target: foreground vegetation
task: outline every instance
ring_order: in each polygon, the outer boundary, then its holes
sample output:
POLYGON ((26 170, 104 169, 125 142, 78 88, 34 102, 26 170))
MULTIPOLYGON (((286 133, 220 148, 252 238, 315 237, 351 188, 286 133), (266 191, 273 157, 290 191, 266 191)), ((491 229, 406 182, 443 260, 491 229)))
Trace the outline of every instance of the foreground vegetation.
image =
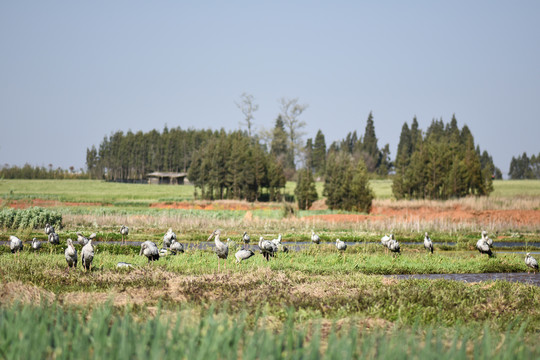
POLYGON ((90 305, 118 297, 117 301, 152 306, 162 303, 166 307, 174 308, 179 302, 203 309, 224 304, 232 311, 269 311, 283 322, 286 308, 302 309, 302 316, 309 319, 320 318, 336 319, 352 316, 374 317, 394 322, 451 325, 461 322, 488 322, 498 329, 505 328, 520 314, 528 319, 527 331, 540 331, 540 287, 499 281, 483 284, 468 284, 455 281, 411 279, 400 281, 371 274, 514 272, 527 271, 521 255, 505 254, 490 259, 465 253, 453 253, 433 256, 411 252, 396 258, 380 253, 370 254, 359 252, 345 255, 310 249, 281 255, 267 262, 259 255, 235 266, 232 257, 217 273, 217 257, 210 250, 191 250, 181 255, 166 257, 148 265, 146 258, 137 255, 138 248, 101 245, 97 244, 93 271, 85 273, 81 268, 68 270, 62 251, 52 254, 46 249, 38 254, 24 252, 17 256, 5 252, 0 255, 0 284, 21 284, 4 295, 14 299, 35 287, 49 294, 44 297, 68 304, 75 302, 90 305), (131 263, 135 267, 128 269, 117 269, 116 264, 121 261, 131 263))
POLYGON ((159 309, 154 316, 136 316, 127 309, 116 313, 111 306, 98 307, 90 314, 55 305, 50 308, 27 306, 14 306, 0 309, 0 338, 5 340, 0 345, 0 356, 4 358, 36 358, 131 359, 135 358, 156 359, 315 359, 323 357, 329 359, 377 359, 400 358, 467 359, 471 357, 478 359, 537 358, 540 354, 539 348, 529 339, 524 340, 523 326, 511 323, 505 332, 494 332, 487 327, 477 334, 462 326, 452 329, 421 328, 417 326, 406 328, 393 327, 369 329, 369 322, 352 319, 348 321, 313 323, 306 327, 304 323, 295 319, 296 313, 291 309, 282 325, 275 332, 266 326, 271 319, 265 313, 252 316, 243 311, 234 318, 223 312, 206 311, 194 319, 192 311, 165 312, 159 309))
POLYGON ((354 250, 344 256, 326 250, 310 249, 296 253, 282 254, 267 263, 260 254, 237 266, 230 257, 226 267, 217 273, 217 258, 212 251, 191 250, 181 255, 166 257, 148 265, 146 258, 136 255, 137 248, 97 244, 93 271, 85 272, 80 268, 67 270, 61 247, 35 254, 25 251, 18 256, 3 251, 0 255, 0 337, 0 358, 22 357, 87 358, 240 358, 368 358, 400 358, 406 355, 421 358, 531 358, 538 355, 537 335, 540 331, 540 286, 500 281, 476 283, 442 280, 411 279, 405 280, 366 274, 459 271, 524 271, 522 256, 507 254, 490 259, 465 253, 448 253, 432 256, 411 251, 396 258, 382 254, 376 248, 372 254, 354 250), (134 268, 115 268, 118 261, 133 263, 134 268))
MULTIPOLYGON (((282 203, 250 204, 239 202, 194 202, 190 186, 156 186, 72 180, 68 181, 0 181, 0 195, 4 205, 40 205, 44 207, 16 212, 5 206, 6 219, 17 225, 0 228, 0 241, 16 235, 27 242, 20 256, 10 254, 8 245, 0 245, 0 358, 170 358, 351 358, 537 358, 540 351, 537 341, 540 330, 540 287, 530 284, 495 281, 473 283, 445 280, 409 279, 401 281, 387 274, 526 272, 522 254, 498 253, 491 259, 473 250, 481 228, 485 226, 496 241, 523 241, 525 251, 531 243, 540 241, 537 224, 528 227, 515 222, 485 222, 448 219, 384 219, 376 212, 368 216, 323 209, 285 213, 282 203), (172 226, 183 245, 205 243, 211 230, 221 228, 225 237, 238 241, 245 228, 254 241, 261 235, 270 240, 282 232, 285 242, 308 242, 311 229, 316 229, 325 243, 318 246, 306 245, 302 251, 281 254, 267 263, 260 254, 235 266, 232 246, 227 264, 218 273, 216 256, 210 249, 189 248, 185 254, 165 257, 149 265, 137 247, 108 244, 121 238, 118 232, 121 223, 130 226, 129 242, 152 240, 161 247, 163 232, 172 226), (64 254, 66 238, 76 239, 76 231, 97 233, 93 271, 67 270, 64 254), (34 225, 33 219, 59 220, 57 230, 62 244, 52 247, 46 242, 37 255, 31 252, 28 241, 34 237, 47 241, 42 228, 34 225), (402 244, 402 256, 385 255, 379 243, 381 235, 392 229, 402 244), (427 229, 436 242, 434 255, 428 255, 420 244, 427 229), (318 215, 364 216, 361 221, 333 222, 318 215), (333 244, 336 238, 357 243, 339 255, 333 244), (156 202, 173 205, 180 201, 190 203, 190 209, 149 207, 156 202), (117 262, 133 263, 134 268, 116 269, 117 262)), ((374 181, 375 207, 396 210, 404 209, 412 215, 426 208, 433 212, 465 207, 478 212, 492 209, 538 211, 540 207, 540 182, 496 182, 492 197, 445 201, 392 201, 389 181, 374 181)))

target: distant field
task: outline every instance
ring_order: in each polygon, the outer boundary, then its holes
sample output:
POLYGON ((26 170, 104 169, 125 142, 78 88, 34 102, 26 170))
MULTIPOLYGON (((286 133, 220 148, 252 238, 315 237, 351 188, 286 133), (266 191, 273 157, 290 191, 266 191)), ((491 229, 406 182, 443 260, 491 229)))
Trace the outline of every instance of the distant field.
MULTIPOLYGON (((165 185, 130 184, 106 182, 97 180, 1 180, 0 185, 0 199, 33 199, 37 198, 51 200, 78 202, 101 202, 105 203, 128 202, 184 201, 194 200, 194 185, 188 185, 179 186, 165 185)), ((376 198, 383 199, 392 198, 391 186, 392 180, 372 180, 370 183, 376 198)), ((293 196, 296 182, 287 182, 284 193, 293 196)), ((322 198, 324 183, 319 181, 316 186, 320 198, 322 198)))
MULTIPOLYGON (((101 202, 99 203, 134 205, 138 203, 143 203, 175 201, 189 201, 194 199, 194 187, 190 185, 181 186, 113 183, 95 180, 0 180, 0 199, 8 200, 41 199, 74 202, 101 202)), ((491 197, 521 197, 540 196, 540 180, 500 180, 494 182, 494 191, 491 197)), ((374 192, 376 199, 392 199, 392 180, 371 180, 370 184, 374 192)), ((287 182, 285 190, 286 194, 293 196, 296 182, 287 182)), ((324 184, 319 181, 316 185, 320 197, 322 198, 324 184)))
POLYGON ((540 180, 495 180, 494 183, 494 192, 490 195, 493 197, 513 197, 517 196, 521 197, 534 196, 540 196, 540 180))
POLYGON ((194 187, 190 185, 182 186, 114 183, 95 180, 4 180, 0 182, 0 197, 4 199, 33 199, 37 198, 42 199, 75 202, 100 202, 104 203, 133 202, 178 201, 193 200, 194 187))

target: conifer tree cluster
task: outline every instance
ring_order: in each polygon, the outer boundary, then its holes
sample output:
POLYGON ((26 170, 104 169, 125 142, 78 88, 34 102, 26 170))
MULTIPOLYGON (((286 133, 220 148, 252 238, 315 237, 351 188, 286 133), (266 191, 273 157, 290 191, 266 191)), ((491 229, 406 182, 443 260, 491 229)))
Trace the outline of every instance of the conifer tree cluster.
MULTIPOLYGON (((424 135, 415 117, 410 126, 406 122, 402 128, 395 161, 391 162, 389 144, 379 149, 372 112, 367 118, 364 135, 358 136, 356 131, 349 132, 343 140, 334 142, 327 148, 324 134, 319 130, 314 138, 301 142, 305 123, 298 118, 308 105, 300 105, 297 99, 281 99, 282 108, 271 131, 261 131, 262 142, 257 135, 250 135, 254 111, 258 108, 249 95, 244 95, 242 103, 237 104, 243 111, 248 130, 233 132, 176 128, 133 133, 119 131, 104 138, 98 149, 94 146, 87 150, 87 174, 91 177, 114 181, 144 181, 148 173, 155 171, 186 172, 203 199, 238 199, 279 201, 287 179, 297 179, 296 197, 300 208, 309 208, 316 199, 315 179, 324 181, 328 208, 369 212, 373 196, 368 184, 368 175, 385 177, 395 169, 393 192, 397 199, 412 199, 416 198, 445 199, 470 195, 488 195, 492 190, 492 179, 502 178, 502 172, 495 167, 491 156, 476 145, 468 126, 459 129, 454 115, 448 124, 434 119, 424 135), (303 170, 297 171, 298 160, 303 160, 303 170)), ((524 154, 511 162, 510 173, 511 178, 527 178, 540 177, 540 155, 529 158, 524 154)))
POLYGON ((145 179, 147 174, 154 171, 186 172, 191 165, 193 153, 219 132, 208 130, 184 130, 178 127, 169 130, 166 126, 162 132, 155 130, 144 133, 140 131, 134 133, 130 131, 126 133, 119 131, 103 139, 98 149, 94 146, 87 150, 86 163, 89 174, 94 178, 101 178, 112 181, 141 181, 145 179))
POLYGON ((373 115, 370 111, 366 124, 364 135, 359 137, 356 131, 350 132, 347 135, 341 142, 335 142, 331 144, 329 151, 345 151, 352 155, 357 159, 362 158, 369 173, 377 174, 384 177, 387 176, 392 169, 393 165, 390 159, 390 148, 388 143, 380 150, 378 146, 378 140, 375 132, 374 119, 373 115))
POLYGON ((188 174, 188 178, 201 192, 201 197, 205 199, 244 199, 250 201, 260 199, 263 194, 263 189, 267 190, 267 196, 270 201, 281 201, 281 189, 285 187, 286 180, 281 164, 260 145, 246 134, 240 131, 227 133, 223 130, 208 141, 193 154, 193 159, 188 174))
POLYGON ((351 154, 346 151, 332 151, 328 154, 324 190, 324 194, 326 197, 326 205, 331 209, 339 209, 349 211, 370 212, 374 196, 369 184, 369 176, 363 159, 356 160, 351 154))
POLYGON ((305 210, 310 208, 313 203, 318 199, 318 196, 312 172, 310 169, 306 168, 300 170, 297 175, 298 177, 297 181, 297 185, 295 189, 295 196, 300 210, 305 210))
POLYGON ((466 125, 460 130, 456 119, 453 115, 451 122, 445 125, 442 120, 433 120, 424 137, 419 127, 415 117, 410 128, 406 122, 402 128, 395 163, 396 172, 392 186, 394 195, 398 199, 416 199, 420 198, 435 199, 444 199, 474 195, 488 195, 493 189, 492 182, 494 165, 489 154, 481 155, 479 147, 475 148, 474 139, 469 129, 466 125))
POLYGON ((517 157, 518 158, 512 157, 512 158, 508 175, 509 175, 511 179, 540 179, 540 152, 537 156, 533 154, 530 159, 525 152, 522 155, 517 157))

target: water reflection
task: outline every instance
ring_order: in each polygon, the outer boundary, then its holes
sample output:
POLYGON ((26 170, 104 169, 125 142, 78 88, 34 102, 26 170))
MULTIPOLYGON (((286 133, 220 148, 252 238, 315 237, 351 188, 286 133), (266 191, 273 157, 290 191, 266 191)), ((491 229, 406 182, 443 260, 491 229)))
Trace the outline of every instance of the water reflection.
POLYGON ((494 280, 503 280, 515 282, 520 282, 540 286, 540 273, 535 274, 531 273, 481 273, 477 274, 426 274, 404 275, 387 275, 386 278, 394 278, 399 280, 408 279, 439 279, 454 280, 468 282, 493 281, 494 280))

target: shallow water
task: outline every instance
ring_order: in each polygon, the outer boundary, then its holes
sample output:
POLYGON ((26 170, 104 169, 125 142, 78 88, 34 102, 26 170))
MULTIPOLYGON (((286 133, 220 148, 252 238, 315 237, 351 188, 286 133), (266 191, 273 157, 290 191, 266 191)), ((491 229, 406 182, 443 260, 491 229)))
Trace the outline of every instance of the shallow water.
MULTIPOLYGON (((540 254, 540 243, 512 242, 494 242, 494 248, 498 248, 527 247, 533 251, 516 251, 515 253, 529 252, 532 254, 540 254)), ((185 247, 193 249, 200 249, 202 250, 215 247, 214 241, 204 241, 200 242, 181 242, 185 247)), ((283 240, 282 244, 292 251, 299 251, 313 245, 313 243, 309 241, 299 242, 284 242, 283 240)), ((367 244, 372 245, 380 245, 380 242, 345 242, 349 247, 360 246, 367 244)), ((121 245, 121 240, 116 241, 94 241, 94 245, 99 246, 99 244, 121 245)), ((455 246, 456 242, 434 242, 435 249, 439 246, 455 246)), ((422 246, 423 242, 400 242, 401 246, 413 245, 414 246, 422 246)), ((126 245, 139 247, 142 243, 142 241, 127 241, 126 245)), ((252 242, 249 246, 250 249, 257 251, 260 250, 256 242, 252 242)), ((319 246, 335 245, 335 242, 321 242, 319 246)), ((9 241, 0 241, 0 245, 5 245, 9 246, 9 241)), ((24 241, 25 246, 30 247, 31 241, 24 241)), ((236 242, 238 248, 242 247, 243 243, 239 242, 236 242)), ((500 253, 513 253, 513 251, 500 251, 500 253)), ((162 244, 160 240, 156 243, 158 247, 162 244)), ((74 245, 80 245, 76 240, 74 245)), ((48 243, 43 239, 42 244, 48 243)), ((470 251, 475 252, 475 250, 470 251)))
POLYGON ((496 280, 502 280, 525 283, 540 286, 540 273, 535 274, 531 272, 530 274, 526 273, 490 273, 468 274, 426 274, 404 275, 387 275, 386 278, 394 278, 399 280, 410 279, 433 279, 431 280, 442 279, 469 282, 491 281, 496 280))

